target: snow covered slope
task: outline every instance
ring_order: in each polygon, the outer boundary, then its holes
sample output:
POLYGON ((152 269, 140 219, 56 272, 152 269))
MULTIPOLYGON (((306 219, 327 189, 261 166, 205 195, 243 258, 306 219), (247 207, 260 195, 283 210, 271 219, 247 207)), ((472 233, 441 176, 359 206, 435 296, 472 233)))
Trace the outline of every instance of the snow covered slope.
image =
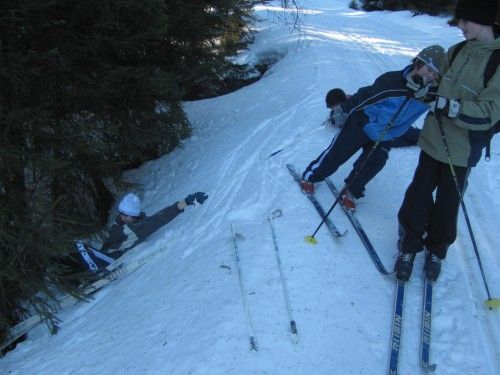
MULTIPOLYGON (((270 56, 282 57, 258 83, 222 97, 187 103, 185 107, 194 127, 193 136, 174 152, 126 174, 125 179, 143 184, 142 197, 149 214, 195 191, 207 191, 209 198, 202 207, 190 208, 141 246, 145 251, 167 244, 169 249, 136 272, 97 293, 94 300, 63 310, 60 333, 52 337, 42 325, 30 332, 28 339, 0 360, 1 374, 299 374, 387 374, 389 345, 394 288, 393 278, 379 275, 342 211, 335 209, 331 217, 339 228, 350 230, 345 238, 333 240, 322 227, 314 247, 303 241, 319 224, 319 218, 292 180, 284 165, 292 162, 300 171, 330 143, 335 132, 321 126, 328 114, 323 102, 327 90, 340 86, 350 93, 371 82, 384 71, 401 69, 425 46, 438 43, 446 48, 463 39, 460 30, 447 26, 446 19, 426 16, 412 17, 409 12, 365 12, 348 9, 346 0, 302 1, 300 32, 283 24, 282 10, 273 6, 257 8, 262 21, 258 23, 255 44, 239 58, 242 62, 270 56), (274 220, 291 306, 300 337, 296 344, 290 339, 288 319, 267 216, 279 207, 284 215, 274 220), (230 224, 245 237, 239 243, 241 266, 258 352, 249 350, 249 331, 238 280, 230 224)), ((435 290, 431 356, 439 374, 500 374, 500 312, 486 310, 483 304, 486 295, 466 227, 460 215, 458 240, 451 248, 435 290)), ((397 211, 416 164, 419 150, 415 147, 392 150, 387 166, 368 186, 366 197, 359 201, 358 215, 386 267, 392 270, 397 236, 397 211)), ((492 162, 483 162, 472 172, 465 200, 476 235, 491 293, 500 296, 500 228, 498 223, 500 180, 497 174, 500 163, 499 137, 492 143, 492 162)), ((423 256, 418 257, 407 291, 400 374, 420 374, 419 352, 423 256)), ((326 207, 333 199, 325 186, 319 186, 318 195, 326 207)), ((339 186, 350 169, 349 162, 332 178, 339 186)))

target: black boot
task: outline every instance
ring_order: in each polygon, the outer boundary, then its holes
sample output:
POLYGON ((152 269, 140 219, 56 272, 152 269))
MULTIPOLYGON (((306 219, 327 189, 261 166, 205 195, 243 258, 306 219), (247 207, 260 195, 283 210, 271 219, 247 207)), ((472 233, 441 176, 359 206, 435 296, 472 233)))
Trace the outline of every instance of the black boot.
POLYGON ((400 252, 396 261, 394 269, 396 273, 396 278, 401 281, 408 281, 411 275, 414 261, 416 254, 414 253, 406 253, 400 252))
POLYGON ((437 256, 427 251, 426 254, 424 269, 425 276, 428 280, 432 281, 436 281, 439 276, 441 269, 441 259, 437 256))

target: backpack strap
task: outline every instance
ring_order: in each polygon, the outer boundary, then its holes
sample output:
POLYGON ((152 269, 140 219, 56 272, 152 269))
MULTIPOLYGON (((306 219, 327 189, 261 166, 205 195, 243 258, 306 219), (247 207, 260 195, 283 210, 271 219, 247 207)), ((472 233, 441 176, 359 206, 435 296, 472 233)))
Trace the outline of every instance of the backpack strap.
POLYGON ((490 145, 492 137, 497 133, 500 132, 500 121, 499 121, 491 128, 485 133, 486 140, 485 143, 485 159, 486 161, 490 161, 490 145))
POLYGON ((455 48, 452 53, 451 60, 450 58, 449 66, 451 66, 454 60, 458 54, 462 49, 464 46, 466 42, 466 40, 457 44, 455 48))
POLYGON ((491 78, 492 78, 496 71, 498 66, 500 63, 500 49, 496 49, 498 50, 494 50, 489 59, 486 65, 484 73, 484 86, 486 87, 487 84, 491 78))
MULTIPOLYGON (((493 51, 486 65, 484 73, 484 86, 486 87, 488 83, 495 73, 500 62, 500 50, 498 49, 493 51)), ((485 158, 488 162, 490 159, 490 146, 491 140, 494 134, 500 131, 500 122, 497 122, 494 126, 487 131, 486 136, 486 143, 485 158)))

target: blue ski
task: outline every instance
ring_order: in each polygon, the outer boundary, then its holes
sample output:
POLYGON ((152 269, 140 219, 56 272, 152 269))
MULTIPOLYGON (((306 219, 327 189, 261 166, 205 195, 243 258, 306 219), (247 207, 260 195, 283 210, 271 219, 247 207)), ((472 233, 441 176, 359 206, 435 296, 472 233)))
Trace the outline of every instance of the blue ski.
POLYGON ((430 364, 431 327, 432 317, 433 286, 433 282, 425 278, 424 285, 423 305, 422 316, 421 341, 420 356, 421 354, 421 367, 427 370, 435 371, 436 367, 436 364, 430 364))
POLYGON ((392 324, 391 342, 390 349, 389 375, 398 375, 398 367, 399 353, 401 344, 403 317, 404 295, 404 289, 405 285, 404 281, 396 280, 396 292, 392 324))
MULTIPOLYGON (((325 218, 325 223, 332 235, 337 238, 345 236, 347 232, 341 233, 337 228, 331 221, 329 218, 325 218)), ((321 205, 313 195, 303 194, 307 196, 316 209, 321 218, 324 219, 326 215, 325 211, 321 205)), ((293 177, 296 182, 300 185, 301 180, 299 176, 293 166, 287 163, 287 168, 293 177)))
MULTIPOLYGON (((358 220, 353 212, 347 209, 341 204, 340 204, 344 212, 347 216, 352 225, 356 231, 361 241, 365 247, 370 257, 374 263, 379 272, 386 275, 393 273, 388 271, 387 270, 380 259, 376 251, 365 232, 362 226, 358 220)), ((325 181, 327 185, 338 200, 339 192, 331 180, 327 178, 325 181)))

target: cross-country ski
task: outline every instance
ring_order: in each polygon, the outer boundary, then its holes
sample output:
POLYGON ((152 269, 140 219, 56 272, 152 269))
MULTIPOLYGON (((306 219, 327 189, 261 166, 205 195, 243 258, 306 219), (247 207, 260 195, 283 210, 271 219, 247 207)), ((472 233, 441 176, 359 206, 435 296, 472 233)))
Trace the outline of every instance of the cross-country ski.
MULTIPOLYGON (((339 230, 333 223, 330 218, 326 218, 326 211, 316 198, 312 195, 304 194, 312 204, 317 212, 321 219, 324 219, 325 224, 328 229, 333 237, 336 238, 342 237, 346 235, 347 231, 343 233, 339 231, 339 230)), ((300 180, 299 176, 293 166, 287 163, 287 168, 289 172, 292 176, 295 182, 300 185, 300 180)))
MULTIPOLYGON (((340 204, 344 212, 348 218, 359 237, 369 255, 376 267, 379 272, 384 275, 388 275, 392 273, 387 270, 380 259, 374 247, 368 237, 364 229, 360 223, 356 216, 351 210, 347 209, 344 205, 340 204)), ((332 192, 337 200, 339 196, 339 192, 333 183, 330 179, 326 179, 325 182, 332 192)))

